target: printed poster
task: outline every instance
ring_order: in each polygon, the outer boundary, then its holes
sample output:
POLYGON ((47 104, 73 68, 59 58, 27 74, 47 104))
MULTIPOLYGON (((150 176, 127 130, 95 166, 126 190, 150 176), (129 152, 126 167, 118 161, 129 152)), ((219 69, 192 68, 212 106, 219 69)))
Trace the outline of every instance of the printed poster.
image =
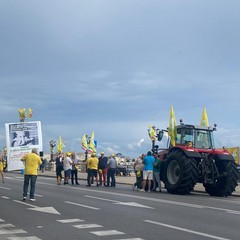
POLYGON ((36 121, 32 122, 9 123, 5 123, 6 133, 7 158, 7 169, 8 171, 24 169, 24 166, 21 160, 22 157, 26 154, 32 151, 32 148, 37 148, 39 153, 40 152, 41 152, 43 147, 42 144, 42 137, 41 122, 39 121, 36 121))

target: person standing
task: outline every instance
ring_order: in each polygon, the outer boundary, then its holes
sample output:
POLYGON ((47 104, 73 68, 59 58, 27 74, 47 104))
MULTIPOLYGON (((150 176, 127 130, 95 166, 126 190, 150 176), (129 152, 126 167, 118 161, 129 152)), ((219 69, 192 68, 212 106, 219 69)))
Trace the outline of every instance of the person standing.
POLYGON ((152 155, 151 151, 150 151, 146 154, 148 155, 144 157, 144 163, 143 180, 143 187, 140 191, 146 192, 145 191, 145 189, 147 181, 148 181, 148 192, 152 191, 151 190, 151 182, 153 179, 153 165, 155 161, 155 159, 152 155))
POLYGON ((76 160, 76 156, 75 153, 72 153, 72 160, 73 164, 72 162, 71 177, 71 182, 73 186, 74 184, 74 179, 77 186, 78 184, 79 186, 78 179, 78 164, 79 162, 77 158, 76 160))
POLYGON ((94 177, 96 181, 96 186, 99 186, 98 181, 98 161, 99 161, 97 157, 96 158, 96 153, 93 153, 89 159, 88 158, 87 163, 89 168, 90 174, 89 181, 87 186, 91 186, 91 185, 93 182, 94 177))
POLYGON ((99 181, 99 183, 101 186, 103 182, 104 186, 106 186, 107 170, 107 164, 108 158, 104 156, 104 152, 101 152, 100 157, 97 159, 99 160, 98 167, 99 181))
POLYGON ((105 186, 109 187, 110 185, 110 178, 111 180, 111 187, 116 187, 115 172, 116 174, 117 162, 115 156, 115 154, 111 154, 111 155, 108 160, 107 165, 108 165, 107 180, 107 185, 105 186))
POLYGON ((56 163, 55 161, 56 166, 56 170, 57 184, 60 185, 61 185, 61 183, 63 176, 62 178, 63 164, 64 157, 63 153, 60 153, 56 159, 56 163))
POLYGON ((143 162, 144 154, 143 154, 137 158, 134 164, 134 169, 136 177, 136 181, 133 185, 133 187, 132 185, 133 190, 137 187, 138 190, 142 189, 143 177, 143 172, 144 166, 143 162))
POLYGON ((47 162, 47 160, 42 157, 41 156, 42 165, 41 163, 40 168, 41 172, 44 172, 45 171, 45 167, 47 162))
POLYGON ((36 148, 33 148, 31 153, 29 153, 22 157, 21 161, 23 162, 25 166, 24 175, 23 195, 23 200, 25 201, 27 197, 27 195, 29 183, 30 181, 30 201, 36 201, 36 199, 34 197, 35 192, 35 188, 37 177, 38 168, 42 163, 41 159, 36 148))
POLYGON ((3 157, 0 157, 0 172, 2 179, 2 183, 4 183, 4 172, 3 174, 4 166, 4 161, 3 157))
POLYGON ((161 188, 160 173, 161 160, 159 158, 157 154, 154 154, 155 162, 154 160, 153 169, 153 188, 152 190, 157 192, 161 192, 161 188))
POLYGON ((72 166, 72 162, 73 164, 71 157, 70 159, 71 153, 68 152, 66 155, 66 156, 63 160, 64 177, 64 185, 69 184, 69 182, 68 182, 71 175, 72 166))

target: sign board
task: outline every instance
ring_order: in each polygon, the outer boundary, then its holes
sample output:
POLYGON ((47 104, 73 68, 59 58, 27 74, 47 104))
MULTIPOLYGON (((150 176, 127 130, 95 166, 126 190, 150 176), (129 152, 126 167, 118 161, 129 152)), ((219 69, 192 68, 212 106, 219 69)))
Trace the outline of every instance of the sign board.
POLYGON ((7 158, 7 169, 8 171, 24 169, 24 166, 21 160, 22 157, 26 154, 31 152, 33 148, 37 148, 39 152, 41 152, 43 147, 42 144, 42 135, 41 122, 39 121, 36 121, 32 122, 9 123, 5 123, 6 135, 7 158))
POLYGON ((230 148, 226 148, 231 155, 232 153, 232 157, 233 156, 235 161, 237 165, 240 165, 239 158, 239 147, 232 147, 230 148))

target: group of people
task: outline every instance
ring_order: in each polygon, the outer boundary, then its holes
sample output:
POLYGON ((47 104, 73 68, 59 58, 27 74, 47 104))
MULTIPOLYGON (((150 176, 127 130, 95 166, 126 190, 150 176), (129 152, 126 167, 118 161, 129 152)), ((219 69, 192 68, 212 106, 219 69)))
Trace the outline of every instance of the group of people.
MULTIPOLYGON (((142 154, 136 161, 134 165, 134 169, 136 174, 136 181, 133 185, 133 189, 138 188, 139 191, 156 191, 161 192, 160 169, 161 163, 160 156, 156 153, 153 154, 149 151, 146 155, 142 154)), ((87 186, 91 186, 95 182, 96 186, 103 185, 107 187, 116 187, 115 173, 116 173, 117 162, 114 153, 107 157, 104 156, 104 152, 103 151, 98 159, 94 152, 86 162, 88 176, 87 179, 87 186)), ((25 167, 24 173, 23 196, 24 202, 27 198, 28 188, 30 182, 30 201, 35 201, 35 187, 37 179, 37 174, 39 167, 42 163, 41 157, 40 157, 36 148, 33 148, 31 152, 23 156, 21 159, 25 167)), ((62 171, 64 171, 64 184, 66 185, 71 177, 72 184, 74 184, 74 180, 77 185, 79 185, 78 180, 78 166, 79 162, 76 158, 74 153, 66 153, 66 158, 63 153, 56 158, 56 166, 57 184, 61 184, 62 178, 62 171)), ((0 157, 0 173, 2 178, 2 182, 4 182, 3 167, 3 159, 0 157)))
MULTIPOLYGON (((86 160, 87 182, 87 186, 91 186, 95 182, 96 186, 100 186, 103 185, 107 187, 109 186, 114 187, 116 186, 115 175, 117 163, 114 153, 109 157, 104 156, 104 152, 101 152, 100 156, 98 159, 96 153, 91 154, 91 156, 86 160)), ((57 184, 60 185, 62 180, 64 178, 64 185, 69 184, 69 179, 71 179, 71 184, 74 185, 74 181, 79 186, 78 179, 78 168, 79 160, 77 160, 74 153, 67 153, 65 157, 62 152, 56 159, 56 170, 57 184), (63 178, 62 171, 65 174, 63 178)))
POLYGON ((104 156, 104 152, 100 152, 100 157, 98 159, 95 153, 92 154, 90 158, 87 159, 86 164, 87 174, 88 172, 87 181, 87 186, 90 187, 93 183, 95 179, 96 182, 96 186, 100 186, 103 185, 106 187, 116 187, 115 173, 116 171, 117 165, 117 161, 114 154, 112 154, 108 157, 104 156))
POLYGON ((60 185, 62 180, 63 179, 64 179, 64 185, 69 184, 69 180, 71 177, 71 184, 74 185, 74 180, 76 185, 79 185, 78 180, 78 166, 79 162, 78 159, 76 159, 75 153, 67 153, 65 158, 63 153, 61 153, 56 159, 56 170, 57 184, 60 185), (63 177, 62 172, 64 172, 64 177, 63 177))
POLYGON ((148 155, 143 154, 137 159, 136 160, 134 164, 134 169, 136 177, 136 181, 133 185, 133 190, 137 189, 138 190, 143 192, 147 191, 150 192, 152 191, 161 192, 160 170, 161 164, 160 156, 156 153, 152 154, 150 151, 146 154, 148 155))

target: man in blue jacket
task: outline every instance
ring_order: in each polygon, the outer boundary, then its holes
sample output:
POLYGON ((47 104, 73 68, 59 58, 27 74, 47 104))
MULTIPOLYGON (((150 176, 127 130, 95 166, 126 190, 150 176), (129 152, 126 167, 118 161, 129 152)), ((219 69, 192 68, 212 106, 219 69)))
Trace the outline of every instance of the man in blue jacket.
POLYGON ((148 181, 148 192, 150 192, 151 186, 151 182, 153 179, 153 170, 155 159, 152 155, 151 151, 150 150, 147 154, 147 156, 145 156, 143 161, 144 165, 143 176, 143 188, 139 191, 145 192, 145 190, 147 179, 148 181))

